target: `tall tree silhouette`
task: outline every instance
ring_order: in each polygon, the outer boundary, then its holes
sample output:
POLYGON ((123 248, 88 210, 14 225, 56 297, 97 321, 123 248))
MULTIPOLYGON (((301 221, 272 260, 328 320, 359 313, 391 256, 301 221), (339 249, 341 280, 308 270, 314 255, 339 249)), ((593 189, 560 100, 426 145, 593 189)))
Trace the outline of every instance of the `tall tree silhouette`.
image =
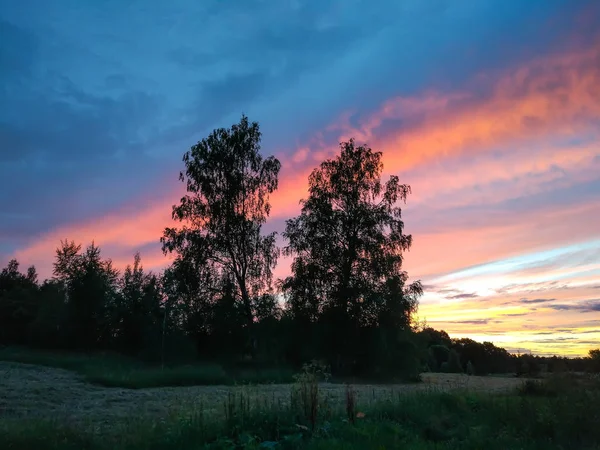
POLYGON ((400 329, 407 328, 422 291, 420 281, 407 285, 408 275, 402 268, 403 252, 411 247, 412 237, 403 233, 404 226, 398 201, 405 201, 411 187, 399 183, 398 176, 391 176, 385 184, 381 182, 382 154, 366 146, 356 146, 354 139, 340 144, 341 152, 337 157, 324 161, 309 177, 309 198, 302 201, 302 211, 298 217, 288 220, 284 236, 290 241, 284 252, 294 258, 292 268, 293 275, 285 280, 282 285, 287 294, 293 314, 313 318, 317 316, 328 323, 333 334, 327 341, 334 346, 334 350, 338 355, 354 351, 347 348, 358 344, 361 328, 383 327, 400 329))
POLYGON ((161 239, 164 253, 175 252, 181 259, 190 259, 209 267, 218 274, 218 279, 231 278, 235 284, 234 301, 242 308, 248 327, 252 327, 256 314, 257 301, 270 289, 272 274, 278 255, 278 250, 275 244, 275 233, 263 235, 261 230, 270 212, 269 196, 277 188, 280 163, 274 156, 263 158, 260 154, 261 135, 258 123, 249 123, 247 116, 242 116, 240 122, 229 129, 222 128, 215 130, 206 138, 194 145, 183 157, 186 170, 180 174, 180 180, 186 183, 187 193, 173 209, 172 218, 184 225, 179 228, 166 228, 161 239))

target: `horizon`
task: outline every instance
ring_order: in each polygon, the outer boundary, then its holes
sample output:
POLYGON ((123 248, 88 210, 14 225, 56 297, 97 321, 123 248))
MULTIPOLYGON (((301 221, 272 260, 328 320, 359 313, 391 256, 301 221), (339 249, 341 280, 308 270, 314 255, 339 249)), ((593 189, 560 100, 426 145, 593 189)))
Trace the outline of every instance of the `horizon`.
MULTIPOLYGON (((512 352, 581 357, 600 342, 600 83, 600 3, 592 1, 536 0, 519 5, 489 0, 467 5, 442 1, 382 2, 370 9, 364 1, 282 2, 275 7, 252 1, 235 6, 180 0, 166 4, 152 1, 143 9, 129 5, 127 20, 118 1, 99 7, 79 3, 0 0, 0 38, 12 45, 0 47, 1 79, 0 144, 0 267, 15 257, 23 267, 35 264, 41 279, 50 277, 55 248, 66 238, 86 246, 93 241, 122 270, 139 250, 144 268, 157 271, 169 264, 158 243, 165 226, 172 226, 171 209, 185 191, 178 177, 185 151, 216 128, 232 126, 243 113, 262 127, 262 156, 275 155, 282 163, 278 189, 271 197, 272 211, 265 230, 282 232, 285 219, 298 215, 310 171, 338 151, 339 142, 352 138, 383 153, 384 179, 394 173, 413 190, 402 210, 407 231, 414 243, 403 264, 411 280, 422 280, 425 289, 417 317, 452 337, 491 342, 512 352)), ((290 260, 282 256, 273 276, 287 275, 290 260)))

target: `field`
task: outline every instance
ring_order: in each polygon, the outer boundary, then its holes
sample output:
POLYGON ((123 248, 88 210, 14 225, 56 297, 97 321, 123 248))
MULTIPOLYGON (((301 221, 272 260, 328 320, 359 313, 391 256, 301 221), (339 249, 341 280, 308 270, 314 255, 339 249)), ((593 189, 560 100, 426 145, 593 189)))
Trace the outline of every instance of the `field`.
POLYGON ((318 385, 318 401, 311 401, 312 383, 241 386, 222 385, 131 389, 98 386, 87 382, 83 375, 64 369, 12 362, 0 362, 0 448, 31 449, 112 449, 289 448, 398 448, 483 448, 572 448, 589 449, 600 448, 600 437, 597 430, 599 391, 595 386, 574 388, 575 382, 552 384, 506 377, 479 377, 451 374, 424 374, 422 383, 386 385, 356 385, 349 391, 345 385, 325 383, 318 385))
MULTIPOLYGON (((266 399, 271 403, 287 403, 290 399, 291 384, 273 384, 253 386, 212 386, 170 387, 143 389, 106 388, 86 383, 82 378, 71 371, 27 364, 0 362, 0 392, 5 393, 0 399, 0 412, 3 416, 49 418, 64 420, 70 423, 76 422, 100 424, 110 424, 136 416, 141 411, 150 417, 164 418, 178 411, 183 411, 202 406, 206 413, 218 415, 223 413, 223 404, 229 395, 246 395, 252 404, 266 399)), ((419 391, 435 391, 461 389, 480 391, 501 391, 515 387, 523 381, 513 378, 475 377, 453 374, 424 374, 424 383, 396 385, 356 385, 357 401, 370 402, 398 394, 419 391)), ((320 391, 335 404, 343 404, 346 387, 337 384, 321 384, 320 391)))

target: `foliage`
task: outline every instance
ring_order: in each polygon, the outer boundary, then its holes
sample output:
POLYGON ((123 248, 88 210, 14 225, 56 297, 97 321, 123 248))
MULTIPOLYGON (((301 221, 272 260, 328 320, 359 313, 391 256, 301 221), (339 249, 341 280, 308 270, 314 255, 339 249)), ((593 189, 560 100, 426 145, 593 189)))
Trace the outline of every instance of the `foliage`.
POLYGON ((87 247, 85 251, 81 253, 81 246, 65 240, 56 251, 56 260, 54 264, 54 279, 63 285, 66 293, 66 319, 64 325, 66 343, 75 348, 86 350, 92 350, 108 345, 112 338, 111 326, 110 322, 111 312, 116 307, 116 286, 118 282, 118 271, 113 267, 111 259, 103 260, 99 248, 93 243, 87 247))
POLYGON ((469 360, 466 367, 466 373, 469 375, 475 375, 476 371, 474 366, 472 362, 469 360))
POLYGON ((261 230, 270 212, 269 195, 277 188, 280 163, 275 157, 264 158, 259 154, 261 134, 257 122, 250 124, 246 116, 242 116, 240 122, 229 129, 218 129, 192 147, 183 157, 186 171, 180 174, 180 180, 186 184, 187 193, 173 209, 173 219, 184 223, 181 228, 166 228, 161 239, 165 253, 175 252, 181 264, 195 270, 187 277, 196 277, 196 289, 204 288, 215 293, 224 289, 231 295, 232 305, 244 317, 245 325, 250 329, 259 314, 265 294, 269 293, 273 267, 277 262, 278 250, 275 244, 275 234, 263 235, 261 230))
POLYGON ((448 356, 447 367, 447 371, 451 373, 464 373, 463 367, 461 363, 459 354, 455 349, 451 349, 448 356))
MULTIPOLYGON (((279 293, 273 289, 272 271, 279 255, 274 233, 263 233, 263 227, 270 213, 270 197, 277 188, 280 164, 274 156, 263 158, 260 153, 261 134, 258 124, 245 117, 228 129, 218 129, 189 149, 182 158, 186 169, 179 175, 188 192, 171 211, 180 228, 166 228, 162 237, 163 251, 176 255, 171 265, 161 273, 145 272, 139 253, 121 274, 93 241, 86 247, 72 241, 61 241, 55 252, 53 278, 40 282, 34 266, 22 271, 16 259, 0 271, 0 346, 18 346, 89 355, 85 363, 76 355, 78 371, 90 380, 106 385, 136 387, 180 384, 288 381, 293 371, 310 371, 304 364, 315 359, 324 362, 335 381, 380 381, 419 380, 421 371, 466 371, 471 374, 508 373, 531 378, 546 372, 600 371, 599 352, 594 350, 587 359, 513 355, 489 342, 479 343, 469 339, 451 339, 445 331, 414 323, 422 287, 419 281, 410 283, 403 265, 403 254, 411 248, 412 236, 405 234, 401 203, 406 201, 411 189, 395 176, 382 180, 382 154, 352 140, 341 143, 339 153, 323 162, 310 174, 308 197, 302 201, 301 214, 287 221, 283 237, 287 239, 285 253, 293 258, 292 275, 278 282, 279 293), (118 363, 95 364, 93 356, 107 352, 120 358, 118 363)), ((59 365, 71 358, 61 353, 59 365)))
POLYGON ((160 367, 143 363, 136 359, 116 354, 88 354, 68 352, 61 353, 44 351, 35 351, 22 348, 12 347, 0 349, 0 361, 10 361, 72 370, 81 375, 85 381, 101 386, 135 389, 175 386, 218 385, 281 383, 288 383, 295 380, 293 370, 285 367, 259 368, 252 370, 226 367, 214 362, 195 362, 194 364, 160 367))
POLYGON ((591 371, 597 372, 600 373, 600 349, 593 349, 589 351, 590 367, 591 371))
POLYGON ((23 332, 35 318, 39 310, 37 275, 35 267, 29 267, 26 274, 19 272, 19 265, 18 261, 13 259, 8 264, 0 273, 0 342, 5 342, 15 344, 22 344, 26 342, 26 337, 23 332))
POLYGON ((290 314, 299 320, 310 323, 319 322, 325 324, 327 346, 325 355, 337 371, 352 371, 366 352, 362 343, 389 340, 389 347, 396 346, 395 333, 374 334, 370 331, 375 328, 400 330, 408 329, 422 288, 419 282, 407 285, 408 275, 402 268, 402 253, 411 247, 412 237, 403 233, 404 226, 398 201, 405 201, 410 191, 410 187, 399 183, 398 177, 393 176, 384 184, 381 180, 382 169, 381 154, 365 146, 358 146, 351 140, 341 144, 341 153, 335 158, 324 161, 309 177, 309 197, 302 201, 302 210, 299 216, 287 221, 284 236, 289 242, 285 249, 286 255, 293 256, 292 275, 283 281, 282 288, 286 294, 290 314))

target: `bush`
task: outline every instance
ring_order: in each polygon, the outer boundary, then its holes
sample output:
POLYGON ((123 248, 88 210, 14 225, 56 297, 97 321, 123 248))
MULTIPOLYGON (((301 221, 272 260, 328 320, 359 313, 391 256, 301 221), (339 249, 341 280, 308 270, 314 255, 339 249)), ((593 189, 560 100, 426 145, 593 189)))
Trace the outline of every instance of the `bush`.
POLYGON ((446 368, 448 372, 453 373, 463 373, 464 371, 460 361, 460 357, 456 351, 456 350, 452 349, 449 353, 449 354, 448 360, 446 368))
POLYGON ((466 368, 466 373, 469 375, 475 375, 475 372, 476 374, 475 368, 472 362, 470 361, 468 361, 466 368))

